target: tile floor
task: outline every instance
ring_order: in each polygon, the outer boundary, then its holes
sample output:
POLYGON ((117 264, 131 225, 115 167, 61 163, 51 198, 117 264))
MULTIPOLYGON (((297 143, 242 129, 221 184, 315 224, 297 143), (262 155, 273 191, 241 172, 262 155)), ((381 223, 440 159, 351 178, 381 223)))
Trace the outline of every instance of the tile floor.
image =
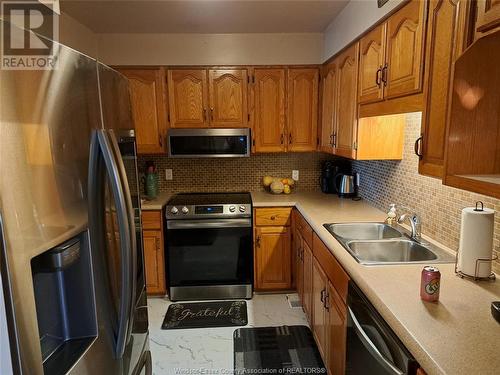
MULTIPOLYGON (((149 316, 150 344, 153 361, 153 375, 185 374, 230 374, 233 370, 233 331, 239 327, 233 327, 194 329, 162 330, 161 325, 170 302, 167 298, 148 298, 149 316)), ((247 301, 248 313, 248 327, 254 327, 288 325, 308 325, 306 318, 301 308, 291 308, 285 294, 272 294, 270 295, 255 295, 253 299, 247 301)))

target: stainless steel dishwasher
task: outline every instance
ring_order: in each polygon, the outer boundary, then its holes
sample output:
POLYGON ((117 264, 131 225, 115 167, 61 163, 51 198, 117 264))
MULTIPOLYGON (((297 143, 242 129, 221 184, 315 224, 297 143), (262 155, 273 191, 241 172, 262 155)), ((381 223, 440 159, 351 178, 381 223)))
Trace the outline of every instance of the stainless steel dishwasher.
POLYGON ((347 344, 346 374, 353 375, 369 374, 374 375, 414 375, 419 365, 401 342, 356 285, 350 282, 348 292, 347 344))

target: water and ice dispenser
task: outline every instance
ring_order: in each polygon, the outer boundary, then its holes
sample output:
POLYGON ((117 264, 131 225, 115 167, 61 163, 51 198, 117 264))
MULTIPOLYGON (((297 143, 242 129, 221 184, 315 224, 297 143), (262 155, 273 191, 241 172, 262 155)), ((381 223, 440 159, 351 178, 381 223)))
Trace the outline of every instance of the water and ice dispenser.
POLYGON ((88 232, 83 232, 75 237, 37 256, 31 260, 31 265, 33 280, 41 350, 45 374, 64 374, 73 366, 92 343, 97 336, 97 323, 89 239, 88 232))

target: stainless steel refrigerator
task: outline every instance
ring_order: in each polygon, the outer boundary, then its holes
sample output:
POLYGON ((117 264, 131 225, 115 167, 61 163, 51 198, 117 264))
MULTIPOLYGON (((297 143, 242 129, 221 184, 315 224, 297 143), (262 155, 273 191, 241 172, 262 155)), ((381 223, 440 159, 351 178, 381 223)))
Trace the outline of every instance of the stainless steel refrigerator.
POLYGON ((151 374, 151 357, 148 344, 148 320, 143 259, 135 141, 127 81, 123 76, 102 64, 67 47, 54 43, 58 64, 54 70, 0 70, 0 265, 3 302, 0 306, 0 329, 5 323, 8 333, 0 332, 7 343, 2 344, 2 351, 8 350, 13 373, 32 374, 151 374))

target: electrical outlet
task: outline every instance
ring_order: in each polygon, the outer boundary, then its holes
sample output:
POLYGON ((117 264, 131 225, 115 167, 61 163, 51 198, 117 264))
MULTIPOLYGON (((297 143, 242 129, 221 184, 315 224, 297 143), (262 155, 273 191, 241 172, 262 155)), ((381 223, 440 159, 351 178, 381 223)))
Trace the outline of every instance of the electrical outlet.
POLYGON ((298 181, 299 179, 299 170, 292 170, 292 178, 294 181, 298 181))
POLYGON ((172 169, 165 169, 165 179, 168 180, 173 180, 173 174, 172 169))

